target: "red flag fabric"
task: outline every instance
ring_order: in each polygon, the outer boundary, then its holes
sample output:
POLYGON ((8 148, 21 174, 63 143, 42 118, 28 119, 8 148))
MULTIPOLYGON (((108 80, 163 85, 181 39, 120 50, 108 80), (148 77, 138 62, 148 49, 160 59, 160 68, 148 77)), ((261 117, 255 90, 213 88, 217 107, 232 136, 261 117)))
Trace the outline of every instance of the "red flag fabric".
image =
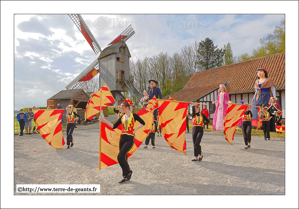
POLYGON ((285 126, 282 126, 276 125, 276 132, 279 133, 285 133, 285 126))
MULTIPOLYGON (((99 171, 101 169, 118 163, 117 158, 119 151, 119 144, 120 136, 122 132, 121 125, 115 129, 110 128, 107 124, 103 123, 101 125, 101 138, 100 162, 99 171)), ((134 144, 130 151, 128 152, 127 156, 130 157, 140 146, 149 133, 152 124, 154 119, 153 116, 153 112, 156 108, 150 108, 151 112, 146 109, 140 110, 137 114, 144 120, 145 124, 144 126, 136 131, 134 140, 134 144)), ((134 129, 141 124, 137 120, 134 124, 134 129)), ((149 101, 149 103, 155 104, 156 99, 154 98, 149 101)))
POLYGON ((62 132, 61 122, 63 111, 63 109, 47 109, 45 110, 33 110, 37 129, 38 129, 41 135, 48 144, 53 147, 57 149, 62 149, 63 145, 65 144, 62 132))
POLYGON ((163 134, 164 138, 171 148, 186 155, 186 152, 183 150, 186 150, 186 142, 185 138, 186 128, 186 123, 187 109, 189 104, 190 103, 177 101, 171 98, 168 100, 159 99, 158 103, 159 105, 159 125, 161 126, 161 130, 163 134))
POLYGON ((228 106, 224 120, 223 124, 224 126, 224 133, 226 141, 232 145, 232 141, 234 140, 234 136, 236 128, 236 126, 241 119, 248 107, 248 105, 239 104, 229 103, 228 106))
POLYGON ((90 120, 98 113, 109 105, 110 105, 116 102, 115 101, 112 94, 109 89, 107 85, 106 84, 97 91, 93 93, 86 106, 85 113, 85 119, 89 119, 90 120), (102 103, 100 108, 100 99, 101 101, 100 95, 102 95, 102 103), (102 89, 102 94, 100 94, 100 92, 102 89))

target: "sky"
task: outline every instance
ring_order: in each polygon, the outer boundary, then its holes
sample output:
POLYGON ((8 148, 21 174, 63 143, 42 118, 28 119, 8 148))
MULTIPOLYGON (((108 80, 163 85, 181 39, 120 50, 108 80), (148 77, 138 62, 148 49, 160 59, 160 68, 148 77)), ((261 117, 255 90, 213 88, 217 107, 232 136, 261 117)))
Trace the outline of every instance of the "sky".
MULTIPOLYGON (((244 53, 250 53, 260 45, 259 40, 272 32, 284 16, 283 14, 265 15, 261 14, 255 15, 226 14, 220 15, 194 15, 190 14, 180 15, 171 14, 166 15, 95 15, 82 14, 83 18, 100 46, 102 50, 130 24, 136 32, 127 42, 133 61, 156 55, 162 52, 172 54, 180 51, 183 46, 192 44, 196 41, 199 42, 208 37, 219 47, 223 48, 225 44, 230 43, 235 57, 239 56, 244 53)), ((14 14, 14 21, 14 82, 15 110, 25 107, 40 106, 46 106, 48 99, 66 87, 73 79, 98 57, 92 50, 88 43, 67 14, 51 15, 30 15, 14 14)))

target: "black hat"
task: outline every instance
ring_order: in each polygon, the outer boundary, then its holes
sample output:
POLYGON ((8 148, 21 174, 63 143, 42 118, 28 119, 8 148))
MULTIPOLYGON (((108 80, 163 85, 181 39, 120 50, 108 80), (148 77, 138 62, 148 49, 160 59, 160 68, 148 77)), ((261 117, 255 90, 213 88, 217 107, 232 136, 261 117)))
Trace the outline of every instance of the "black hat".
POLYGON ((149 83, 152 81, 156 83, 157 85, 158 83, 159 82, 154 79, 150 79, 152 80, 149 80, 149 83))

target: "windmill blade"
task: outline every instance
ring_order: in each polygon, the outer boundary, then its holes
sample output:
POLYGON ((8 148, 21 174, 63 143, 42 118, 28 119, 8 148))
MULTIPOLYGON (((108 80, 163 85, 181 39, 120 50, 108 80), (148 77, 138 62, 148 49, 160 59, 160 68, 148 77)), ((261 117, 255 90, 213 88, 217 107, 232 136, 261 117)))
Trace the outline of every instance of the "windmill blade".
POLYGON ((111 44, 118 43, 120 41, 126 41, 132 36, 136 33, 135 32, 130 24, 121 34, 110 43, 107 45, 113 45, 111 44))
POLYGON ((100 52, 102 51, 99 45, 94 37, 83 19, 80 14, 69 14, 69 16, 72 20, 79 30, 83 35, 95 53, 96 55, 100 52))
POLYGON ((99 74, 99 62, 97 58, 94 62, 93 62, 82 72, 72 81, 66 86, 66 89, 70 89, 72 86, 78 82, 84 81, 88 81, 94 77, 98 72, 99 74))

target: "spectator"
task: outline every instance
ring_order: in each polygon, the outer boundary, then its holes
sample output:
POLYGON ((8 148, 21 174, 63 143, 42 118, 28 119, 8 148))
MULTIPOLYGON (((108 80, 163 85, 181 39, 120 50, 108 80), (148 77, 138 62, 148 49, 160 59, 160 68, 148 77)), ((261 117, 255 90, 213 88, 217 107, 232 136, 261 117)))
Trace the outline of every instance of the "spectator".
MULTIPOLYGON (((38 133, 38 128, 37 130, 36 123, 35 119, 34 117, 34 122, 35 124, 33 128, 33 132, 38 133)), ((38 111, 38 110, 34 105, 32 109, 34 114, 36 112, 38 111)))
MULTIPOLYGON (((209 112, 207 108, 206 109, 206 105, 203 105, 203 110, 202 108, 201 114, 205 115, 209 120, 209 112)), ((206 124, 207 128, 208 130, 208 125, 207 121, 203 121, 205 122, 203 127, 205 127, 206 124)))
MULTIPOLYGON (((62 109, 64 108, 60 106, 60 103, 58 103, 56 107, 56 109, 62 109)), ((61 122, 64 123, 64 117, 62 115, 62 119, 61 122)))
POLYGON ((27 118, 26 119, 26 114, 23 113, 23 109, 20 109, 20 113, 19 114, 18 113, 16 117, 19 123, 20 127, 20 132, 19 136, 23 136, 23 129, 24 131, 25 122, 27 118))
POLYGON ((31 108, 25 113, 26 115, 26 119, 27 117, 25 124, 26 135, 27 134, 31 134, 32 124, 32 119, 34 119, 34 113, 33 113, 31 108))

